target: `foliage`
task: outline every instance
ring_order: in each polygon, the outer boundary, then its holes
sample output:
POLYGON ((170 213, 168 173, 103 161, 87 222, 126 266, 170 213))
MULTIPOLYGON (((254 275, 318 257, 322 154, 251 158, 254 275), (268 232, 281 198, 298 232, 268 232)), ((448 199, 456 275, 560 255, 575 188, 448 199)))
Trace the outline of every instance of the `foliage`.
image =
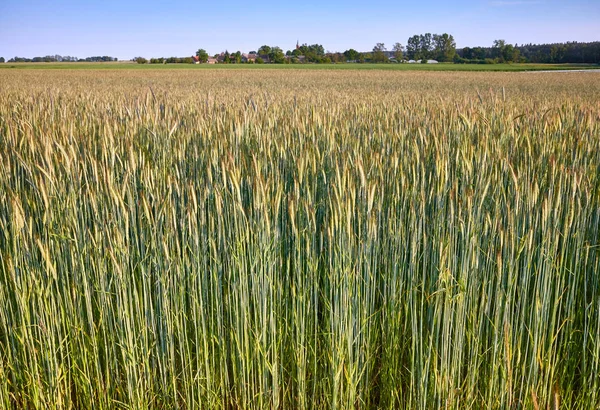
POLYGON ((394 53, 394 57, 399 63, 403 58, 403 54, 404 48, 402 44, 398 42, 397 42, 393 45, 392 49, 394 53))
POLYGON ((30 58, 20 57, 16 56, 8 60, 8 62, 110 62, 117 61, 117 59, 109 56, 100 56, 88 57, 84 59, 78 59, 77 57, 69 56, 53 55, 49 55, 44 57, 36 57, 30 58))
POLYGON ((388 61, 388 59, 385 53, 386 49, 387 50, 384 43, 377 43, 373 48, 371 57, 371 61, 374 63, 383 63, 388 61))
POLYGON ((258 54, 263 55, 267 55, 271 53, 271 47, 267 45, 262 45, 258 50, 258 54))
POLYGON ((206 63, 208 60, 209 56, 205 49, 198 49, 195 55, 198 57, 200 63, 206 63))
POLYGON ((322 62, 325 54, 325 50, 323 46, 319 44, 308 45, 305 43, 300 46, 296 51, 298 55, 304 56, 307 62, 313 62, 318 63, 322 62))
POLYGON ((270 52, 269 55, 269 60, 273 63, 278 64, 282 64, 286 62, 285 56, 281 48, 277 47, 272 47, 270 52))
POLYGON ((422 35, 415 35, 409 38, 407 43, 406 52, 408 59, 421 60, 435 59, 442 62, 448 62, 453 61, 456 50, 456 44, 453 36, 446 33, 440 35, 437 34, 426 33, 422 35))
POLYGON ((420 47, 419 36, 417 35, 413 35, 415 36, 410 37, 407 42, 406 51, 407 57, 412 60, 416 60, 419 59, 420 53, 420 47))
POLYGON ((158 58, 151 58, 149 62, 151 64, 193 64, 195 60, 191 57, 169 57, 167 58, 162 57, 158 58))
POLYGON ((447 62, 452 61, 456 53, 456 44, 452 35, 445 33, 441 35, 433 34, 433 41, 434 45, 433 54, 435 59, 441 62, 447 62))
POLYGON ((487 58, 497 59, 499 61, 542 63, 546 64, 550 63, 567 64, 571 63, 588 64, 600 64, 600 42, 594 42, 586 43, 574 42, 536 45, 530 44, 520 46, 507 44, 502 40, 496 40, 493 47, 478 47, 472 48, 466 47, 457 51, 460 57, 469 60, 483 60, 487 58))
POLYGON ((506 43, 505 40, 495 40, 492 48, 492 52, 494 57, 499 62, 519 62, 519 54, 518 49, 509 44, 506 43))
POLYGON ((357 51, 353 49, 348 49, 350 50, 347 50, 343 53, 347 61, 357 61, 360 53, 357 51))

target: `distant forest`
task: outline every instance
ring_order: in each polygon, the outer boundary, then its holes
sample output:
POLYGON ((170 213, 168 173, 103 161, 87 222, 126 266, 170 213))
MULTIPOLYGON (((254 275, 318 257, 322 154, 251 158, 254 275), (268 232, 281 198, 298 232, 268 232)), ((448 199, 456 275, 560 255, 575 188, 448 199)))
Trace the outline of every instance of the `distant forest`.
POLYGON ((468 47, 456 50, 456 55, 455 62, 462 63, 484 62, 486 59, 496 62, 502 62, 509 61, 529 63, 551 63, 558 64, 563 63, 600 64, 600 41, 587 43, 581 42, 574 42, 547 44, 526 44, 520 46, 516 45, 514 46, 503 43, 496 43, 491 47, 476 47, 472 48, 468 47))
POLYGON ((15 57, 8 60, 8 63, 19 62, 108 62, 117 61, 117 58, 112 57, 108 56, 98 56, 83 58, 79 58, 70 56, 52 55, 47 55, 49 56, 29 58, 21 57, 15 57))

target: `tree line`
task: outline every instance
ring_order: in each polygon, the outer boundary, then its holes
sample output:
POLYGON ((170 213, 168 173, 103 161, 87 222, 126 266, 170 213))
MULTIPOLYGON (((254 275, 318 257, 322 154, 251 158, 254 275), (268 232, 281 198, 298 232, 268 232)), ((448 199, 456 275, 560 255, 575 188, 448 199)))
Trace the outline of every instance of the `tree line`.
MULTIPOLYGON (((520 63, 549 63, 562 64, 567 63, 600 64, 600 42, 565 42, 567 43, 512 45, 501 39, 495 40, 490 47, 465 47, 457 50, 454 37, 448 33, 438 34, 425 33, 409 37, 405 47, 398 41, 388 50, 384 43, 376 43, 371 51, 361 52, 351 48, 343 52, 329 52, 320 44, 303 44, 285 52, 280 47, 264 45, 249 53, 259 56, 251 62, 258 63, 292 64, 303 63, 343 63, 347 62, 360 63, 392 63, 410 60, 449 62, 469 64, 520 63)), ((117 58, 106 56, 96 56, 83 59, 71 56, 49 55, 48 56, 31 58, 15 57, 8 60, 9 63, 16 62, 100 62, 117 61, 117 58)), ((143 64, 191 64, 195 62, 194 56, 201 62, 207 62, 210 56, 204 49, 199 49, 192 57, 164 57, 147 59, 143 57, 136 57, 131 60, 143 64)), ((221 63, 238 64, 244 62, 240 51, 233 53, 226 52, 214 55, 221 63)), ((0 56, 0 64, 6 61, 0 56)))
MULTIPOLYGON (((16 56, 8 60, 8 63, 23 62, 107 62, 118 61, 118 59, 113 57, 107 56, 98 56, 83 58, 79 58, 71 56, 51 55, 47 55, 49 56, 28 58, 16 56)), ((0 57, 0 63, 5 62, 3 57, 0 57)))
MULTIPOLYGON (((428 33, 409 37, 406 48, 399 42, 394 43, 389 51, 384 43, 376 43, 371 51, 360 52, 352 48, 342 52, 326 52, 322 44, 307 44, 297 45, 295 49, 284 52, 282 48, 275 46, 264 45, 258 48, 257 52, 251 50, 250 54, 256 53, 259 57, 254 61, 261 64, 265 60, 271 63, 282 64, 309 63, 340 63, 344 62, 365 63, 386 63, 403 62, 406 55, 407 59, 420 59, 424 60, 435 59, 442 62, 453 61, 456 51, 456 44, 452 35, 446 33, 442 34, 434 34, 428 33)), ((234 58, 234 54, 230 54, 226 51, 221 62, 226 63, 240 63, 240 58, 234 58)), ((196 54, 200 62, 206 62, 210 55, 203 49, 199 49, 196 54)), ((140 58, 139 63, 162 63, 165 59, 152 59, 148 61, 140 58)), ((215 58, 222 55, 216 54, 215 58)), ((240 54, 239 50, 236 55, 240 54)))
POLYGON ((498 62, 545 63, 564 64, 568 63, 575 64, 600 64, 600 41, 594 42, 569 42, 563 43, 541 44, 512 45, 503 40, 495 40, 492 47, 467 47, 457 50, 457 62, 462 63, 491 63, 498 62))

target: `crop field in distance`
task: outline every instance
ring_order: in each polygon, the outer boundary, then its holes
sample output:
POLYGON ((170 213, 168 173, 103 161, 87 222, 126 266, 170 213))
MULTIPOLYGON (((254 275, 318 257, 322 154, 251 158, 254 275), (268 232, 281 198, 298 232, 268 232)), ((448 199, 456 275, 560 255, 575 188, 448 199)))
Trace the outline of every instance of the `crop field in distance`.
POLYGON ((0 409, 600 409, 600 73, 520 73, 434 72, 391 70, 156 69, 87 70, 0 69, 0 409))

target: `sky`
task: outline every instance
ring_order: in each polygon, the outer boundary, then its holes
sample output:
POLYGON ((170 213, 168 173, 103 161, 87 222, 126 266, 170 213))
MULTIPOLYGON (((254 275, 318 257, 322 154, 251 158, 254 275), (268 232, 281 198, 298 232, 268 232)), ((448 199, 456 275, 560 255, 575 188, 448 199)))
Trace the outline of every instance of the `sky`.
POLYGON ((575 41, 600 41, 600 0, 436 0, 422 1, 374 0, 368 1, 346 0, 305 0, 294 2, 267 0, 246 1, 160 0, 0 0, 0 55, 7 59, 17 56, 29 58, 57 54, 83 58, 91 56, 110 56, 127 60, 138 56, 147 57, 191 56, 201 47, 212 55, 226 50, 246 52, 256 50, 262 45, 279 46, 285 51, 293 49, 296 43, 322 44, 326 50, 343 52, 351 47, 359 51, 370 51, 376 43, 383 42, 389 50, 396 41, 404 45, 410 36, 424 33, 453 34, 458 47, 491 46, 495 39, 503 39, 512 44, 533 44, 575 41))

